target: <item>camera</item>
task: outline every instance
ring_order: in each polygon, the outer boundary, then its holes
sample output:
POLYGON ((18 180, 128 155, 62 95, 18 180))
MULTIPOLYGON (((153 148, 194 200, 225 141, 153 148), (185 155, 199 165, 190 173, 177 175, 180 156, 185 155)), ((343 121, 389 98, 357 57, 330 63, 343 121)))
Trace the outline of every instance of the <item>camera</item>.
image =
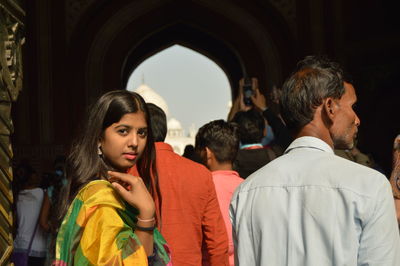
POLYGON ((251 106, 253 105, 251 97, 254 95, 253 85, 252 83, 252 79, 247 77, 243 79, 243 100, 245 105, 247 106, 251 106))

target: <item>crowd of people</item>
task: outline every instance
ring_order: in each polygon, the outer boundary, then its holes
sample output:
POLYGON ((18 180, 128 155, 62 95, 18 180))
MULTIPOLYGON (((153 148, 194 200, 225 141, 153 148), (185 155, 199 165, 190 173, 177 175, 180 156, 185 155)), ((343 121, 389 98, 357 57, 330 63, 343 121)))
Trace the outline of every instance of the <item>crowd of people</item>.
POLYGON ((68 156, 55 161, 51 181, 44 185, 39 176, 27 161, 15 166, 14 188, 16 224, 13 259, 16 265, 303 265, 400 265, 400 136, 395 139, 393 153, 393 170, 389 181, 373 163, 371 159, 356 148, 356 138, 360 121, 353 108, 357 100, 356 91, 338 64, 323 57, 309 56, 299 62, 296 69, 287 79, 280 90, 275 89, 271 101, 262 93, 255 78, 247 85, 245 79, 239 82, 239 93, 226 120, 211 121, 200 128, 196 136, 194 147, 186 147, 184 157, 175 153, 170 145, 164 142, 167 134, 167 120, 164 111, 153 103, 146 103, 139 94, 123 90, 111 91, 101 96, 91 107, 68 156), (27 254, 28 262, 21 262, 22 254, 27 254), (245 93, 244 87, 249 85, 252 93, 245 93))

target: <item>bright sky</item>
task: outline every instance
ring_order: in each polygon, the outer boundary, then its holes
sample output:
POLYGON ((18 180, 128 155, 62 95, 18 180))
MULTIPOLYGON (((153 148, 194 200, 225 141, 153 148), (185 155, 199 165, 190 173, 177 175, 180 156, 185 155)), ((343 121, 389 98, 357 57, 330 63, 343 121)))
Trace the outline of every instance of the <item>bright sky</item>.
POLYGON ((128 81, 127 90, 135 91, 138 86, 142 84, 143 76, 146 84, 164 98, 168 105, 170 116, 180 121, 187 134, 190 125, 195 124, 196 130, 204 124, 216 119, 226 119, 230 108, 229 106, 231 98, 230 84, 223 70, 216 64, 206 57, 190 49, 178 45, 174 45, 147 59, 135 69, 128 81))

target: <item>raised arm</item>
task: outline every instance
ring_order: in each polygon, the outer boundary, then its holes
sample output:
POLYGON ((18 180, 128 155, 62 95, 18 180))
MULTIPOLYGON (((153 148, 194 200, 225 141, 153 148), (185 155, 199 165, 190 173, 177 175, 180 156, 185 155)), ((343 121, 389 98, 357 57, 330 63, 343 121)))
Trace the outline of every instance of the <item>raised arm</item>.
POLYGON ((51 205, 50 202, 49 198, 47 193, 45 191, 43 201, 39 218, 39 223, 42 228, 47 232, 50 228, 49 223, 49 213, 51 205))
POLYGON ((292 138, 287 128, 283 122, 273 111, 268 108, 267 102, 265 96, 260 92, 258 88, 257 88, 254 95, 253 95, 252 99, 254 106, 261 110, 264 117, 268 122, 272 129, 276 137, 277 142, 284 150, 288 147, 292 140, 292 138))
POLYGON ((110 181, 119 194, 132 206, 139 210, 137 225, 135 232, 143 245, 148 256, 153 255, 153 230, 150 229, 155 227, 155 204, 142 179, 138 177, 122 173, 109 171, 110 181))

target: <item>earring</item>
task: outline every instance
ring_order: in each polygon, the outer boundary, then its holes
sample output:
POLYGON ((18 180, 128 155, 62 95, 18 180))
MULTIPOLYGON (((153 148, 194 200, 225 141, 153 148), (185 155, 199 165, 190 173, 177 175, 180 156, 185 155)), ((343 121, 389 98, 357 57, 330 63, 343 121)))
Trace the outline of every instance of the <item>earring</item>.
POLYGON ((104 154, 103 153, 101 149, 101 145, 98 145, 98 154, 100 157, 104 154))

